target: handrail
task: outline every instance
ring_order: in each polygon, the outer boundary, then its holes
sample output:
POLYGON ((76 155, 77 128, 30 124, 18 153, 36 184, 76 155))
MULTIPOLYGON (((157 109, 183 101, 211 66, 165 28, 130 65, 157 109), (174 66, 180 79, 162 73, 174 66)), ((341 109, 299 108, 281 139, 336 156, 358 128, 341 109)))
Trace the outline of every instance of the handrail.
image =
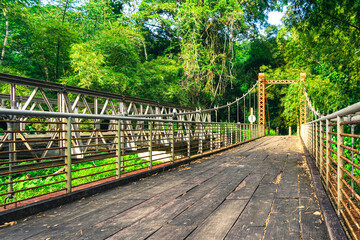
MULTIPOLYGON (((308 123, 313 123, 321 121, 329 120, 337 118, 339 116, 343 117, 348 115, 360 113, 360 102, 358 102, 354 104, 340 110, 325 116, 323 116, 308 123)), ((352 120, 359 119, 359 116, 351 116, 349 120, 351 119, 352 120)))
MULTIPOLYGON (((31 116, 51 118, 70 118, 68 117, 75 118, 94 119, 113 120, 136 121, 147 121, 145 122, 151 121, 155 122, 184 123, 199 123, 199 121, 186 121, 170 119, 148 118, 141 116, 133 115, 135 116, 115 115, 93 114, 88 114, 66 113, 57 112, 37 111, 22 110, 14 109, 10 109, 0 108, 0 116, 17 116, 15 117, 31 116)), ((208 124, 218 124, 222 122, 202 122, 208 124)), ((180 114, 168 114, 168 116, 175 116, 180 114)), ((240 124, 238 123, 225 123, 228 124, 240 124)), ((241 123, 245 124, 252 125, 250 123, 241 123)), ((160 116, 158 115, 153 115, 154 116, 160 116)), ((151 117, 152 115, 148 115, 151 117)))
POLYGON ((324 186, 335 209, 339 218, 343 219, 344 226, 350 236, 354 239, 360 239, 360 183, 359 179, 360 173, 360 156, 358 155, 360 151, 360 135, 354 131, 360 124, 360 101, 345 108, 312 121, 301 125, 301 137, 305 145, 314 161, 316 166, 323 181, 324 186))

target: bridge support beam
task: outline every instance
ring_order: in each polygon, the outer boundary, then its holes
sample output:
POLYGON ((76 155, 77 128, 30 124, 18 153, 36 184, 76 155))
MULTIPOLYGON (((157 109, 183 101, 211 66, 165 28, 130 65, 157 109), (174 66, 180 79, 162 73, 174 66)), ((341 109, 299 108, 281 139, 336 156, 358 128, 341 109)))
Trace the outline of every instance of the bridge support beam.
MULTIPOLYGON (((295 79, 265 79, 265 77, 264 73, 259 73, 258 77, 259 81, 258 86, 258 118, 259 118, 258 122, 259 124, 264 126, 264 132, 265 134, 266 124, 266 113, 265 109, 266 99, 266 85, 270 85, 269 88, 271 85, 278 84, 290 84, 298 82, 299 80, 295 79)), ((300 73, 300 81, 302 94, 300 100, 300 106, 299 123, 298 127, 299 127, 306 122, 306 106, 305 91, 304 84, 306 77, 306 73, 300 73)), ((268 129, 268 133, 269 131, 271 129, 268 129)))
MULTIPOLYGON (((258 119, 259 117, 258 123, 261 125, 266 126, 266 122, 265 107, 265 77, 264 73, 259 73, 258 79, 259 77, 258 92, 258 119)), ((265 128, 263 128, 264 132, 260 134, 266 133, 265 132, 265 128)), ((261 129, 260 127, 259 129, 261 129)))
POLYGON ((306 77, 306 73, 301 73, 300 76, 300 80, 301 88, 303 92, 303 93, 300 100, 300 108, 299 125, 304 124, 306 121, 306 106, 305 91, 304 86, 306 77))

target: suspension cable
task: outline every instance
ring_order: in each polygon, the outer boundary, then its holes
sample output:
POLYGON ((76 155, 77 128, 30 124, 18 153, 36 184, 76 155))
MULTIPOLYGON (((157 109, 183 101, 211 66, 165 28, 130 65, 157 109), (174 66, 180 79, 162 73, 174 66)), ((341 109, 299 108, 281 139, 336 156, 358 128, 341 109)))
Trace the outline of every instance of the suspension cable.
POLYGON ((245 108, 246 103, 246 99, 244 97, 244 124, 246 121, 246 106, 245 108))
POLYGON ((200 109, 195 111, 187 112, 183 112, 177 113, 175 112, 167 114, 153 114, 141 115, 137 115, 135 116, 150 117, 170 117, 175 115, 179 116, 180 115, 187 115, 194 114, 205 113, 215 111, 228 107, 237 103, 241 100, 246 98, 246 96, 250 94, 250 93, 257 85, 259 81, 259 79, 252 87, 252 88, 248 90, 248 92, 241 97, 240 98, 236 98, 236 100, 225 105, 220 106, 216 106, 212 108, 202 110, 200 109))
POLYGON ((309 108, 312 112, 315 115, 320 118, 321 116, 322 118, 322 114, 315 109, 312 104, 309 98, 305 87, 304 88, 304 92, 306 100, 308 104, 309 108))

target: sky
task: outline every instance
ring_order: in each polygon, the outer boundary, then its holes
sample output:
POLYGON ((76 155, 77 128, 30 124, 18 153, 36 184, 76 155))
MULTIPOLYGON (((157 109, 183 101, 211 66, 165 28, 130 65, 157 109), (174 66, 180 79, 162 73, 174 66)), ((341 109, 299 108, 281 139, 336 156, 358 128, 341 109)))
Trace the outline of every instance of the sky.
MULTIPOLYGON (((284 6, 283 12, 279 12, 273 11, 268 13, 268 23, 272 25, 278 25, 282 24, 281 19, 283 16, 285 11, 285 7, 284 6)), ((52 2, 54 0, 43 0, 41 1, 44 5, 52 2)))
POLYGON ((275 12, 269 12, 268 15, 268 23, 272 25, 278 25, 282 24, 281 20, 282 16, 283 18, 284 12, 277 12, 273 11, 275 12))

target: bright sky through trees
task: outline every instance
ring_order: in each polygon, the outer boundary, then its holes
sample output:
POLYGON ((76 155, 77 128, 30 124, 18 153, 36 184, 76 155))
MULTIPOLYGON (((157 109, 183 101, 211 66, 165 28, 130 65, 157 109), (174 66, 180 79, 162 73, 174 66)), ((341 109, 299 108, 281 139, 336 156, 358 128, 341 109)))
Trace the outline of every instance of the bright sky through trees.
POLYGON ((280 12, 274 11, 273 12, 269 12, 268 15, 268 23, 272 25, 278 25, 282 24, 281 20, 282 16, 283 18, 284 12, 280 12))

